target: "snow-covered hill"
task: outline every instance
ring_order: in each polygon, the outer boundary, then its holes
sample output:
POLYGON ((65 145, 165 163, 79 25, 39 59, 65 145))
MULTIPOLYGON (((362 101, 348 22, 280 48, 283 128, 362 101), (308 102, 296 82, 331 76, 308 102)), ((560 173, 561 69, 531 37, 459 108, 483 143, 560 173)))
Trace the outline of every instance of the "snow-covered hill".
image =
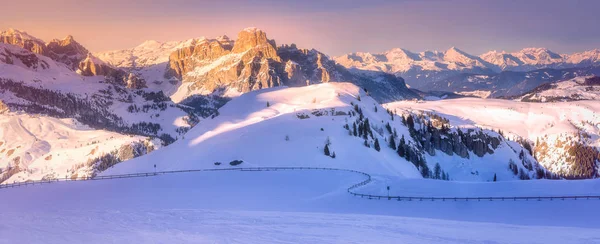
POLYGON ((534 156, 544 167, 552 172, 565 176, 577 178, 597 177, 600 165, 600 154, 598 150, 600 146, 600 105, 595 101, 561 102, 557 103, 530 103, 504 100, 469 98, 421 102, 397 102, 384 105, 391 109, 432 112, 448 119, 450 123, 460 127, 480 127, 502 131, 509 138, 516 141, 523 139, 531 143, 534 156))
POLYGON ((519 97, 519 100, 527 102, 548 102, 567 101, 590 100, 600 100, 600 77, 596 76, 590 76, 588 77, 579 77, 554 83, 550 83, 539 86, 530 92, 519 97))
POLYGON ((59 119, 46 116, 32 115, 21 113, 5 113, 0 115, 0 170, 0 183, 9 183, 43 179, 47 180, 60 178, 83 177, 94 175, 103 168, 96 159, 112 154, 122 161, 144 154, 161 146, 158 140, 153 141, 148 138, 140 136, 130 136, 104 130, 96 130, 82 124, 74 119, 59 119))
POLYGON ((328 83, 298 88, 274 88, 251 92, 234 99, 219 110, 219 116, 202 122, 187 133, 184 138, 161 150, 116 166, 103 174, 113 174, 152 171, 155 164, 158 170, 217 168, 233 167, 228 163, 237 160, 243 160, 242 166, 248 167, 261 166, 296 166, 329 167, 358 170, 374 174, 406 178, 418 178, 422 177, 472 181, 488 181, 493 179, 495 174, 502 180, 518 179, 508 168, 511 160, 519 163, 516 167, 533 177, 533 171, 524 170, 528 165, 520 164, 524 160, 537 167, 528 154, 519 158, 522 147, 517 143, 507 141, 500 135, 493 131, 465 130, 459 135, 456 128, 434 118, 411 115, 412 124, 384 109, 374 100, 358 87, 349 83, 328 83), (433 143, 421 143, 421 138, 429 138, 433 143), (331 155, 335 154, 335 158, 325 155, 325 144, 331 155), (436 124, 427 129, 426 121, 436 124), (436 170, 437 162, 441 167, 436 170))

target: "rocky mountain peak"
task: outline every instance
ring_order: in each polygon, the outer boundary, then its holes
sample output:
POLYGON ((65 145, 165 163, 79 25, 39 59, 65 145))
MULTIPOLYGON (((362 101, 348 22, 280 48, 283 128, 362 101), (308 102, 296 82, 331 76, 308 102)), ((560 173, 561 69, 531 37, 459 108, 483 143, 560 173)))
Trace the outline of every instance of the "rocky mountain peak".
POLYGON ((7 30, 0 33, 0 43, 4 43, 14 45, 20 47, 38 54, 47 55, 47 52, 45 44, 43 41, 30 35, 26 32, 11 28, 7 30))
POLYGON ((72 70, 76 70, 80 62, 88 56, 89 52, 86 48, 74 40, 73 36, 69 35, 62 40, 56 39, 49 42, 46 46, 49 52, 49 56, 55 60, 68 65, 72 70))
POLYGON ((249 50, 255 48, 259 48, 264 50, 266 55, 271 57, 275 54, 276 46, 275 41, 268 39, 266 33, 259 29, 254 27, 250 27, 245 29, 238 33, 238 37, 233 47, 232 52, 235 53, 241 53, 249 50))

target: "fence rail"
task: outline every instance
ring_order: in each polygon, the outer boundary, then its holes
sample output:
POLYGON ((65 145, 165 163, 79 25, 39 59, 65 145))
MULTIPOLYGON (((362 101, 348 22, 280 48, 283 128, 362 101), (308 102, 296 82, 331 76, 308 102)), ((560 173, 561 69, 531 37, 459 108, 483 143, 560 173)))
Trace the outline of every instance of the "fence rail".
POLYGON ((82 177, 46 180, 38 180, 5 184, 0 184, 0 189, 19 187, 60 182, 77 181, 104 180, 143 177, 149 177, 167 174, 218 171, 267 171, 290 170, 326 170, 350 172, 363 175, 366 179, 347 188, 347 192, 353 196, 370 199, 381 200, 410 201, 518 201, 567 200, 600 200, 600 195, 560 196, 522 196, 490 197, 434 197, 412 196, 393 196, 365 194, 354 192, 355 189, 368 184, 372 181, 372 176, 366 173, 354 170, 333 168, 313 167, 254 167, 250 168, 238 168, 216 169, 203 169, 181 170, 152 172, 110 175, 106 175, 90 177, 82 177))

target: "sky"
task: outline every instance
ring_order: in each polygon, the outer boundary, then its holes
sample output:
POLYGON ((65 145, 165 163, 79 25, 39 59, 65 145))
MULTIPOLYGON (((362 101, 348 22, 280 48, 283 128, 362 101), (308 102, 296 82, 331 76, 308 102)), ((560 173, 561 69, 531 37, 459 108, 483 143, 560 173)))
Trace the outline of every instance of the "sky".
POLYGON ((56 38, 62 38, 69 34, 93 52, 123 49, 134 47, 146 40, 169 41, 201 37, 211 38, 225 34, 234 39, 240 30, 252 26, 265 30, 269 39, 275 39, 278 44, 296 44, 302 48, 314 48, 332 56, 353 52, 380 52, 394 48, 403 48, 417 52, 428 50, 445 50, 454 46, 476 56, 490 50, 516 51, 528 47, 544 47, 559 53, 570 53, 600 48, 600 1, 592 0, 384 0, 357 1, 353 0, 309 0, 297 1, 275 0, 176 0, 162 1, 140 0, 36 0, 32 1, 12 1, 8 4, 2 4, 3 16, 0 22, 0 30, 15 28, 47 41, 56 38))

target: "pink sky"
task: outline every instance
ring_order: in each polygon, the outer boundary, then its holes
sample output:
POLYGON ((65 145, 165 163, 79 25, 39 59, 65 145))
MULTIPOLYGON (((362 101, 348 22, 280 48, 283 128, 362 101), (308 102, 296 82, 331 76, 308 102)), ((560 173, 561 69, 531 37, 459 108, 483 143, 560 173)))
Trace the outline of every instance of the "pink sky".
POLYGON ((417 51, 432 50, 444 50, 452 46, 477 54, 490 50, 500 50, 515 51, 525 47, 545 47, 560 53, 568 53, 596 48, 600 48, 600 33, 597 28, 600 18, 596 11, 600 6, 598 1, 537 0, 523 1, 461 0, 421 0, 390 1, 384 0, 362 1, 326 0, 316 1, 284 1, 266 0, 204 1, 176 0, 159 2, 139 0, 125 1, 107 0, 101 1, 47 0, 34 3, 30 1, 16 1, 3 5, 4 10, 0 30, 4 30, 10 27, 22 30, 47 41, 71 34, 81 43, 92 51, 102 51, 134 47, 146 40, 170 41, 204 36, 209 38, 225 34, 233 38, 245 27, 256 26, 266 31, 269 38, 274 39, 280 44, 295 43, 300 47, 317 49, 331 55, 360 51, 379 52, 396 47, 417 51))

